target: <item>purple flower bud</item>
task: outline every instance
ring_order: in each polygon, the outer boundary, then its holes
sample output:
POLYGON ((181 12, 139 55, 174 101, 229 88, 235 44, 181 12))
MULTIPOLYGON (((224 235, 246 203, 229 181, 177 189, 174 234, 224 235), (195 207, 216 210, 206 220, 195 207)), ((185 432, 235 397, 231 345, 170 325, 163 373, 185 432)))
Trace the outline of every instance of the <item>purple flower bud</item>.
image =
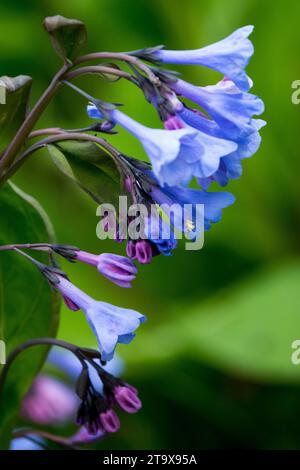
POLYGON ((132 261, 132 260, 122 256, 113 254, 104 253, 100 255, 99 254, 97 268, 100 273, 116 284, 122 287, 126 288, 131 287, 131 281, 134 280, 137 273, 137 269, 132 261))
POLYGON ((104 276, 116 284, 122 287, 126 288, 131 287, 131 281, 134 280, 137 273, 137 269, 134 264, 131 260, 125 257, 118 255, 113 254, 105 253, 98 255, 91 254, 83 251, 78 251, 76 254, 78 260, 96 266, 99 272, 104 276))
POLYGON ((120 427, 120 422, 118 417, 115 412, 111 409, 109 409, 106 411, 101 413, 100 416, 100 421, 103 428, 106 432, 113 433, 118 431, 120 427))
POLYGON ((177 117, 175 116, 169 115, 167 119, 164 121, 164 125, 165 129, 170 130, 175 130, 180 129, 185 127, 185 126, 181 120, 177 117))
POLYGON ((151 262, 153 254, 152 249, 151 243, 147 240, 140 240, 136 243, 135 247, 136 251, 136 257, 138 261, 142 264, 147 264, 151 262))
POLYGON ((114 398, 116 402, 120 407, 123 410, 128 413, 134 413, 138 412, 141 408, 142 404, 138 396, 137 391, 134 387, 128 386, 127 385, 121 386, 120 385, 114 388, 114 398))
POLYGON ((130 240, 129 240, 126 247, 126 252, 128 257, 132 259, 136 259, 136 243, 134 241, 130 240))

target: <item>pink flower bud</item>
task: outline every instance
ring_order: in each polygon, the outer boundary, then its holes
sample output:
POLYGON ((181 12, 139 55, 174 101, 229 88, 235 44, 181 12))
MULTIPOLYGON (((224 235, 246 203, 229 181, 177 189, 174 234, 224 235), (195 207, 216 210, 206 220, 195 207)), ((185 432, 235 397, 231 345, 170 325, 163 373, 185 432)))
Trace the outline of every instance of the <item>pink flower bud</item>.
POLYGON ((136 251, 136 257, 138 261, 142 264, 147 264, 151 262, 153 254, 152 249, 151 243, 147 240, 141 240, 137 242, 135 247, 136 251))
POLYGON ((141 401, 138 396, 135 388, 130 386, 124 386, 120 385, 122 386, 117 386, 114 390, 114 396, 115 400, 120 407, 122 409, 128 413, 136 413, 141 409, 142 405, 141 401))
POLYGON ((101 413, 100 416, 100 421, 103 428, 106 432, 113 433, 118 431, 120 427, 120 422, 118 417, 115 412, 111 409, 109 409, 106 411, 101 413))

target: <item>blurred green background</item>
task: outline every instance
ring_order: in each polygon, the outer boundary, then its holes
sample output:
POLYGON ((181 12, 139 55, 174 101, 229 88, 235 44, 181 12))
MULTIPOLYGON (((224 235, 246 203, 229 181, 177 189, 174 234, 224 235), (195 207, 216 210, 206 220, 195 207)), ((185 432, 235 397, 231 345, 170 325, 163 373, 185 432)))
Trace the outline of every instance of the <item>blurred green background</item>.
MULTIPOLYGON (((254 81, 253 91, 265 101, 266 111, 263 117, 269 124, 262 132, 263 140, 260 150, 253 158, 244 162, 244 173, 240 180, 231 182, 228 188, 236 197, 235 204, 223 212, 223 220, 206 233, 205 248, 197 253, 178 249, 172 258, 157 257, 151 265, 139 267, 139 275, 132 290, 122 290, 100 277, 93 269, 78 265, 65 266, 72 279, 92 296, 121 306, 134 308, 148 315, 148 323, 142 326, 133 344, 118 349, 126 361, 125 378, 139 388, 144 407, 138 415, 122 417, 122 431, 99 444, 101 449, 218 448, 300 448, 300 366, 291 364, 292 342, 300 337, 299 289, 300 285, 300 184, 299 135, 300 107, 291 103, 291 82, 300 78, 300 40, 299 25, 300 5, 299 1, 275 2, 267 0, 186 0, 47 0, 15 0, 11 2, 2 0, 0 7, 1 75, 29 74, 34 77, 33 102, 39 96, 60 64, 41 25, 44 16, 58 14, 83 20, 89 29, 88 51, 125 51, 163 43, 172 49, 196 48, 223 38, 240 26, 254 24, 255 30, 252 36, 256 51, 247 71, 254 81)), ((96 206, 86 195, 60 174, 46 153, 38 152, 13 179, 21 188, 39 199, 52 219, 60 243, 75 244, 91 252, 112 251, 123 253, 124 247, 108 241, 100 242, 96 237, 96 206)), ((121 81, 111 84, 95 77, 77 79, 76 83, 99 98, 125 103, 125 112, 147 125, 158 126, 156 114, 132 85, 121 81)), ((68 89, 63 89, 50 106, 38 126, 84 127, 90 122, 85 112, 85 101, 68 89)), ((82 314, 63 310, 59 336, 82 345, 94 345, 94 338, 82 314)), ((121 132, 110 140, 127 154, 144 157, 140 144, 127 134, 121 132)), ((218 75, 199 67, 180 68, 186 79, 199 84, 214 83, 218 75)))

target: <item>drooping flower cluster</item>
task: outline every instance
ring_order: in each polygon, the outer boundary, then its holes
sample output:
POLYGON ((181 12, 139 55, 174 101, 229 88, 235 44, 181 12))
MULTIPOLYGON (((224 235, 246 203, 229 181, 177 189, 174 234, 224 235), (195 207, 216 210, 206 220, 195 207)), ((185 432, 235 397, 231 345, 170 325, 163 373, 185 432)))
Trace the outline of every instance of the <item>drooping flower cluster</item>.
MULTIPOLYGON (((99 360, 95 359, 85 362, 81 363, 76 356, 63 349, 53 348, 49 354, 44 372, 38 375, 22 402, 21 415, 24 420, 39 425, 56 426, 69 423, 76 418, 76 423, 80 426, 74 435, 65 439, 66 443, 70 445, 79 445, 92 443, 101 440, 108 433, 116 432, 120 426, 120 421, 113 408, 117 406, 124 411, 131 414, 139 411, 142 405, 136 389, 117 377, 123 372, 123 363, 117 356, 106 365, 100 365, 99 360), (53 375, 53 371, 66 376, 68 384, 53 375), (73 391, 77 381, 77 397, 73 391), (46 372, 49 365, 52 373, 46 372)), ((24 438, 17 438, 12 443, 11 448, 15 450, 24 448, 24 438)), ((32 443, 29 439, 25 444, 29 444, 32 449, 32 443)), ((41 448, 38 441, 34 448, 41 448)))
POLYGON ((146 207, 151 207, 151 215, 144 218, 144 238, 136 240, 128 239, 126 251, 129 258, 136 259, 143 264, 151 262, 153 256, 161 253, 168 257, 176 247, 179 236, 175 234, 175 229, 179 234, 182 233, 188 240, 195 240, 205 231, 210 229, 211 224, 218 222, 221 218, 222 210, 234 202, 234 198, 229 192, 211 192, 179 186, 160 186, 150 166, 145 163, 122 155, 122 161, 126 161, 131 171, 131 177, 135 184, 131 184, 131 191, 134 195, 134 199, 138 199, 141 204, 146 207), (157 206, 164 212, 167 220, 163 218, 156 208, 157 206))
MULTIPOLYGON (((9 245, 7 249, 14 249, 28 258, 37 266, 53 288, 60 292, 67 307, 73 311, 82 310, 97 340, 101 358, 101 364, 82 351, 79 356, 80 372, 76 387, 80 401, 76 420, 81 429, 68 441, 72 443, 90 442, 109 432, 116 432, 121 424, 114 409, 116 405, 128 413, 135 413, 142 407, 136 389, 116 377, 102 367, 104 361, 112 361, 117 343, 130 344, 138 327, 146 320, 145 316, 134 310, 117 307, 102 301, 96 301, 73 284, 53 260, 49 266, 43 265, 19 249, 47 250, 52 255, 57 254, 72 262, 79 261, 94 266, 106 278, 120 287, 129 288, 138 273, 134 260, 146 265, 158 254, 171 255, 181 234, 192 243, 197 242, 212 225, 220 221, 223 209, 234 203, 234 195, 224 191, 207 191, 213 182, 224 188, 231 179, 239 178, 242 173, 242 160, 251 156, 258 150, 261 140, 259 131, 266 123, 256 117, 264 111, 264 105, 261 99, 249 92, 252 82, 245 70, 254 49, 248 38, 254 27, 248 26, 239 29, 226 38, 214 44, 197 50, 171 51, 161 46, 144 49, 121 55, 126 57, 134 75, 130 75, 130 80, 141 89, 147 101, 156 109, 162 123, 161 128, 150 128, 133 119, 113 105, 92 97, 66 80, 64 82, 90 100, 87 110, 89 116, 101 122, 86 129, 95 132, 113 133, 114 126, 119 125, 138 139, 146 151, 151 163, 147 163, 123 154, 109 145, 110 152, 119 171, 124 189, 136 205, 148 210, 141 213, 138 224, 131 213, 126 214, 126 224, 134 223, 135 231, 124 235, 123 220, 113 219, 116 226, 115 240, 121 242, 127 237, 126 256, 104 253, 97 255, 70 246, 45 244, 9 245), (163 68, 163 64, 184 64, 208 67, 221 73, 221 80, 212 86, 200 86, 189 83, 179 77, 177 72, 163 68), (189 187, 190 183, 197 184, 197 188, 189 187)), ((70 397, 70 389, 46 376, 40 375, 23 401, 22 415, 39 424, 48 424, 69 418, 78 402, 70 397)), ((70 133, 75 139, 92 140, 90 134, 70 133)), ((111 217, 107 214, 102 221, 104 232, 109 230, 111 217)), ((99 145, 106 141, 96 138, 99 145)), ((56 141, 63 135, 59 131, 56 141)), ((69 138, 65 132, 64 141, 69 138)))
MULTIPOLYGON (((178 243, 173 228, 193 238, 190 233, 195 227, 195 219, 199 212, 199 205, 202 205, 203 230, 208 230, 212 224, 220 220, 222 210, 234 201, 232 194, 221 192, 206 192, 213 181, 222 186, 227 185, 229 180, 239 178, 242 172, 242 160, 253 155, 259 147, 261 140, 259 130, 266 124, 263 120, 253 118, 264 111, 264 105, 261 99, 249 92, 252 82, 244 70, 253 52, 253 46, 248 37, 254 28, 250 25, 239 29, 225 39, 205 48, 189 51, 169 51, 160 46, 132 52, 132 55, 153 64, 151 69, 159 79, 159 84, 153 84, 148 78, 136 71, 135 79, 148 101, 156 108, 163 123, 164 129, 149 128, 131 118, 114 106, 108 107, 98 100, 88 105, 87 110, 90 117, 99 120, 108 120, 112 126, 118 124, 136 137, 141 142, 151 162, 151 166, 129 157, 122 156, 122 163, 128 164, 129 170, 125 176, 125 186, 132 195, 134 200, 147 205, 152 203, 169 207, 178 204, 182 210, 187 203, 193 205, 192 216, 185 222, 179 210, 169 219, 168 224, 156 213, 156 217, 145 217, 146 239, 129 240, 127 244, 127 256, 142 263, 149 263, 153 256, 160 253, 168 256, 178 243), (215 85, 202 87, 191 84, 178 77, 178 73, 160 67, 164 64, 185 64, 206 66, 223 74, 223 78, 215 85), (190 189, 186 187, 194 177, 201 189, 190 189)), ((198 237, 201 230, 198 226, 198 237)))

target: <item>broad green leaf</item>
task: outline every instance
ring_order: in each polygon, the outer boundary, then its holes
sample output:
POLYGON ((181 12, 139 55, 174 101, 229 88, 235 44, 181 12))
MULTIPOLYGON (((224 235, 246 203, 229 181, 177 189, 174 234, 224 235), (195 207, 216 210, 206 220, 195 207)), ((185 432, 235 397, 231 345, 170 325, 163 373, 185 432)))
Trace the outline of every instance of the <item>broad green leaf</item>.
POLYGON ((86 45, 87 37, 86 27, 81 21, 74 19, 69 19, 59 15, 45 18, 44 23, 43 23, 46 30, 50 34, 52 44, 54 49, 61 58, 65 60, 66 59, 72 60, 76 58, 81 49, 86 45))
POLYGON ((62 141, 54 145, 48 145, 48 149, 54 162, 64 174, 73 180, 93 198, 96 203, 112 203, 117 207, 118 201, 118 197, 121 193, 120 174, 114 162, 108 153, 92 142, 74 141, 62 141))
POLYGON ((167 361, 185 354, 232 374, 264 382, 300 383, 300 365, 294 365, 291 360, 293 351, 292 344, 295 340, 300 340, 299 290, 300 280, 300 264, 295 263, 261 275, 257 278, 236 286, 230 294, 230 290, 208 303, 200 304, 188 308, 184 305, 176 307, 172 321, 154 331, 145 334, 141 333, 142 350, 131 357, 132 351, 127 352, 133 364, 144 368, 146 362, 167 361))
POLYGON ((0 152, 2 152, 21 125, 26 115, 27 111, 32 82, 31 77, 21 75, 16 77, 12 77, 4 76, 0 77, 1 96, 0 109, 0 152))
MULTIPOLYGON (((23 342, 34 338, 55 336, 58 324, 58 312, 59 304, 57 294, 53 293, 48 284, 36 267, 15 252, 0 252, 0 339, 6 342, 7 355, 23 342)), ((6 184, 0 192, 0 244, 54 241, 50 222, 37 202, 13 185, 6 184)), ((34 347, 24 352, 16 359, 8 373, 4 389, 0 396, 0 414, 1 418, 0 435, 0 448, 7 447, 22 399, 43 363, 47 352, 45 347, 34 347)), ((47 255, 42 253, 35 253, 34 257, 43 262, 48 262, 47 255)))

